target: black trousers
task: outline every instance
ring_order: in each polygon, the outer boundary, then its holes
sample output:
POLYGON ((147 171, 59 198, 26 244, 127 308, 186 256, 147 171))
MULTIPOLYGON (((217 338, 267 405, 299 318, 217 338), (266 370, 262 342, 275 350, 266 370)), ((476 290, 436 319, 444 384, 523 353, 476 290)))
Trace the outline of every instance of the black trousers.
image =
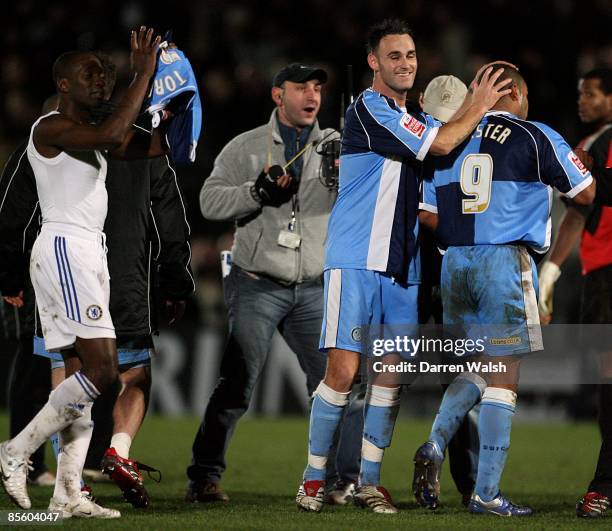
MULTIPOLYGON (((602 441, 594 477, 589 486, 589 491, 596 491, 612 498, 612 377, 601 383, 599 387, 599 413, 598 418, 602 441)), ((581 319, 583 323, 608 324, 612 323, 612 264, 591 272, 584 277, 581 306, 581 319)))
MULTIPOLYGON (((469 414, 464 419, 456 433, 449 443, 448 448, 450 471, 458 491, 462 494, 468 494, 473 491, 475 484, 475 470, 470 453, 471 450, 477 460, 479 444, 477 424, 469 414)), ((443 313, 439 285, 432 285, 426 281, 420 285, 418 301, 419 318, 420 324, 425 324, 432 320, 436 324, 441 325, 443 313)), ((449 384, 443 384, 441 389, 446 390, 449 384)))
POLYGON ((113 410, 120 386, 110 386, 96 399, 92 408, 92 419, 94 424, 94 428, 84 467, 85 468, 99 470, 104 453, 109 447, 113 431, 113 410))

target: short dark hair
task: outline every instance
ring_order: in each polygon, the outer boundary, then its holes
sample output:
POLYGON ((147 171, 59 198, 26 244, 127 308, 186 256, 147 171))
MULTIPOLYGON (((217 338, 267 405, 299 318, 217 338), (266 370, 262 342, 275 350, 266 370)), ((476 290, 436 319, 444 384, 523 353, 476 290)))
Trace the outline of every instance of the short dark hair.
POLYGON ((583 75, 581 79, 596 79, 600 81, 600 86, 602 91, 607 95, 612 93, 612 69, 608 68, 599 68, 590 71, 583 75))
MULTIPOLYGON (((496 71, 500 69, 504 69, 497 82, 510 78, 518 87, 522 84, 526 84, 525 79, 518 70, 508 65, 500 63, 495 63, 491 65, 492 69, 491 75, 493 75, 496 71)), ((479 77, 477 81, 480 82, 484 73, 484 71, 479 77)), ((509 85, 503 88, 509 88, 509 85)))
POLYGON ((52 68, 52 74, 55 84, 60 79, 70 77, 77 62, 85 56, 90 55, 88 52, 74 51, 70 51, 62 54, 55 61, 52 68))
POLYGON ((369 54, 376 51, 382 38, 388 35, 401 35, 406 34, 413 38, 414 38, 412 30, 409 26, 406 21, 396 18, 388 18, 370 28, 368 34, 366 44, 366 49, 369 54))

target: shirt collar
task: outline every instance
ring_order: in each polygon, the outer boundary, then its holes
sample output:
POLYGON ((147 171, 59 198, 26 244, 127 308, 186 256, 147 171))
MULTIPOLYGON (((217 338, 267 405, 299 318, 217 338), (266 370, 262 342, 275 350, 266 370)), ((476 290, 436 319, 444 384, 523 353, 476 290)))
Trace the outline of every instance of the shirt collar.
POLYGON ((505 115, 515 117, 517 116, 508 111, 494 110, 490 110, 485 113, 485 116, 505 115))
MULTIPOLYGON (((315 141, 319 140, 322 135, 322 133, 317 120, 316 119, 313 125, 303 129, 300 138, 300 142, 303 143, 303 139, 310 137, 310 140, 315 141), (307 130, 307 134, 304 136, 302 136, 303 132, 307 130)), ((272 130, 272 136, 273 140, 277 143, 283 143, 280 131, 280 125, 282 125, 277 118, 277 110, 276 108, 272 111, 270 119, 268 123, 272 130)))
POLYGON ((313 127, 309 126, 305 127, 298 133, 297 129, 291 127, 284 124, 279 120, 277 115, 277 119, 278 129, 281 137, 286 145, 290 143, 294 146, 298 137, 300 145, 304 145, 310 134, 313 127))

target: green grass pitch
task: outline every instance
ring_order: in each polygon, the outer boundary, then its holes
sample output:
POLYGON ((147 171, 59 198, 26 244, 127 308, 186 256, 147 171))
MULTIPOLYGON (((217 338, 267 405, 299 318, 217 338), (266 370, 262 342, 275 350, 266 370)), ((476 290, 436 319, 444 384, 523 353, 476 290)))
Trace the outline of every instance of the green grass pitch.
MULTIPOLYGON (((193 436, 198 424, 197 419, 176 419, 149 417, 133 446, 132 457, 162 469, 164 478, 159 485, 148 480, 146 484, 153 499, 151 508, 145 511, 135 510, 119 499, 118 492, 112 484, 93 484, 94 492, 101 503, 122 510, 122 518, 115 521, 67 521, 63 526, 76 529, 245 530, 313 530, 478 529, 599 529, 609 527, 612 520, 580 521, 575 517, 574 505, 591 478, 599 447, 599 435, 594 424, 517 424, 513 429, 511 450, 502 482, 502 490, 517 502, 532 504, 537 515, 527 519, 504 519, 492 516, 471 516, 464 511, 446 467, 442 477, 442 507, 433 514, 416 506, 410 491, 413 452, 428 434, 429 422, 404 419, 398 421, 392 447, 387 451, 383 468, 383 484, 390 490, 401 511, 396 515, 375 515, 353 506, 326 508, 319 514, 300 513, 293 501, 306 459, 307 420, 303 418, 266 419, 248 418, 239 423, 228 454, 228 469, 222 483, 232 500, 227 504, 187 504, 182 500, 186 483, 185 468, 190 459, 193 436)), ((34 508, 45 509, 52 492, 51 488, 29 487, 34 508)), ((0 510, 13 508, 4 492, 0 492, 0 510)), ((4 438, 8 432, 6 415, 0 421, 4 438)))

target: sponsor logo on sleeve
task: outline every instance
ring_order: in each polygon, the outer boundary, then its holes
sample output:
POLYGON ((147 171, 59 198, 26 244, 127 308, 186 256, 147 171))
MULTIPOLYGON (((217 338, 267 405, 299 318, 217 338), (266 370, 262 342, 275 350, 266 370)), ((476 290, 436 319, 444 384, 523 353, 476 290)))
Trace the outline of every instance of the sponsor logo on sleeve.
POLYGON ((574 166, 582 175, 586 175, 588 172, 588 170, 576 154, 572 151, 570 151, 568 155, 569 160, 574 166))
POLYGON ((421 140, 426 128, 425 124, 424 124, 409 114, 405 114, 401 120, 401 126, 414 136, 421 140))

